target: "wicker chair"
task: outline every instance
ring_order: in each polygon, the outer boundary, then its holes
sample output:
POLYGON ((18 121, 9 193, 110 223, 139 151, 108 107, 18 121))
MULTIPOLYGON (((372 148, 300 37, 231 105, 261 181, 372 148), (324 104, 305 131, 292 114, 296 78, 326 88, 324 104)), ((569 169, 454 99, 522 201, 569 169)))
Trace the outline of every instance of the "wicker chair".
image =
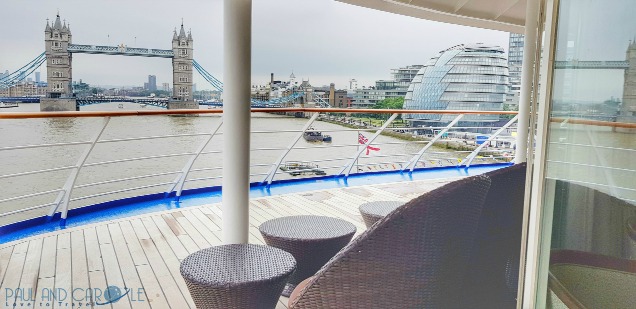
POLYGON ((490 179, 485 176, 475 176, 453 182, 414 199, 379 221, 344 248, 320 270, 296 290, 290 299, 290 308, 456 308, 460 306, 461 289, 484 201, 490 186, 490 179))
POLYGON ((491 186, 486 198, 477 230, 475 243, 469 261, 469 269, 464 282, 462 299, 464 303, 463 308, 516 308, 516 302, 521 242, 526 170, 527 166, 523 163, 483 174, 491 179, 491 186))

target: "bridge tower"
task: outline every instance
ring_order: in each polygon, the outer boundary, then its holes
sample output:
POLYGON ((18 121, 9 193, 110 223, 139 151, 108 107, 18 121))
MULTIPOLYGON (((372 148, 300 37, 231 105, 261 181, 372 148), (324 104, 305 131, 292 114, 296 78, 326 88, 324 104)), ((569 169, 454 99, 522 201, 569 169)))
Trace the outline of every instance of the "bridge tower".
MULTIPOLYGON (((636 122, 636 37, 629 45, 626 54, 626 59, 629 65, 629 67, 625 70, 624 81, 623 99, 621 108, 617 122, 628 122, 632 123, 636 122)), ((623 131, 628 131, 632 133, 636 133, 636 129, 624 129, 623 131)))
POLYGON ((76 102, 72 97, 72 54, 67 50, 72 41, 71 26, 61 22, 59 12, 54 22, 50 25, 48 19, 45 28, 45 51, 47 66, 47 81, 48 85, 47 94, 47 98, 42 100, 40 107, 42 111, 77 110, 76 102))
POLYGON ((67 97, 72 95, 71 83, 72 81, 72 55, 68 51, 68 46, 72 41, 72 35, 69 27, 66 22, 62 23, 58 14, 52 26, 49 23, 48 18, 45 29, 45 53, 47 60, 47 76, 49 97, 54 98, 67 97))
POLYGON ((629 46, 626 53, 626 59, 628 63, 629 68, 625 70, 624 89, 622 111, 627 112, 631 112, 631 116, 634 116, 636 119, 636 38, 630 42, 629 46))
POLYGON ((175 28, 172 41, 172 48, 174 53, 173 62, 173 99, 184 102, 193 101, 193 64, 193 39, 190 31, 187 36, 182 22, 178 35, 175 28))

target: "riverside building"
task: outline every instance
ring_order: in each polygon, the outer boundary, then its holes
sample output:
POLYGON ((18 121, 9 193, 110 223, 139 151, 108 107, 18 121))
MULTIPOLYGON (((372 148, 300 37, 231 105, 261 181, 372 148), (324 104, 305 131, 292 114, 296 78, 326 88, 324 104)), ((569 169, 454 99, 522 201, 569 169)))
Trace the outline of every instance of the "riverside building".
POLYGON ((367 88, 356 89, 352 96, 352 108, 371 108, 377 103, 387 98, 405 97, 410 83, 423 66, 421 65, 410 65, 402 68, 391 69, 391 72, 393 79, 389 80, 379 80, 375 82, 375 86, 367 88))
MULTIPOLYGON (((437 56, 430 59, 419 71, 409 86, 403 109, 442 110, 469 110, 502 111, 509 85, 507 60, 501 47, 482 44, 463 44, 452 47, 440 52, 437 56)), ((447 114, 406 114, 405 119, 409 120, 417 126, 443 126, 451 122, 456 116, 447 114)), ((460 123, 466 126, 486 126, 499 120, 499 115, 466 115, 460 123)))

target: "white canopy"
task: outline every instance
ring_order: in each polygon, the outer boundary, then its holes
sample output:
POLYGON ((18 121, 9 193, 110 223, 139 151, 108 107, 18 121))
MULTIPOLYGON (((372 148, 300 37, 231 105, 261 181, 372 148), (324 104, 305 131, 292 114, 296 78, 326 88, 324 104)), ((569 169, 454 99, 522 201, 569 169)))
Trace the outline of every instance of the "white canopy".
POLYGON ((436 21, 483 28, 518 33, 524 33, 526 6, 527 0, 337 0, 337 1, 379 10, 413 17, 436 21))

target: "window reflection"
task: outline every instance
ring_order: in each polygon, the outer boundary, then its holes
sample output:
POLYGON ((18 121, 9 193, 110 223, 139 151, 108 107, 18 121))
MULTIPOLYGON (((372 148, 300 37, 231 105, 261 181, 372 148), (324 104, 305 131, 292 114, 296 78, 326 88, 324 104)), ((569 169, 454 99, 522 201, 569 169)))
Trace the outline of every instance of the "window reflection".
POLYGON ((577 302, 588 308, 630 308, 636 301, 636 162, 636 129, 628 127, 636 121, 636 50, 636 17, 636 0, 618 0, 610 1, 592 0, 586 1, 560 0, 555 61, 566 65, 554 69, 546 164, 546 185, 544 193, 544 207, 554 207, 549 272, 548 307, 559 307, 577 302), (626 64, 623 69, 608 65, 607 61, 619 61, 626 64))

